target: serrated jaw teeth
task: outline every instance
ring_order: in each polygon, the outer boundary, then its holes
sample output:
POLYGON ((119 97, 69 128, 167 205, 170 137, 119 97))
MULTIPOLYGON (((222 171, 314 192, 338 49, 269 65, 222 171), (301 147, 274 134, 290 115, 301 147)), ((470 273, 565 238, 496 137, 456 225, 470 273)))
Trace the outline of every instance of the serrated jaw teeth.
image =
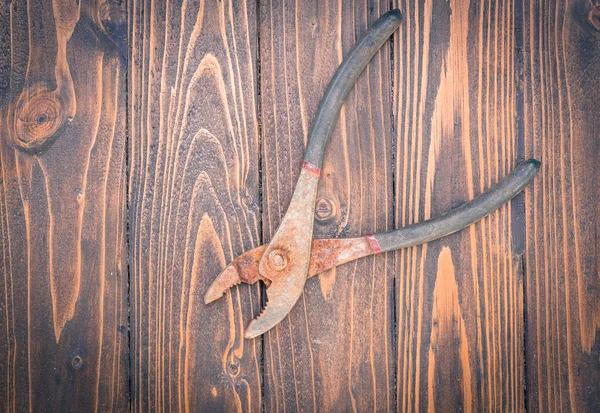
POLYGON ((230 265, 225 268, 213 282, 206 293, 204 298, 205 304, 208 304, 219 299, 232 287, 236 285, 242 283, 237 270, 233 265, 230 265))

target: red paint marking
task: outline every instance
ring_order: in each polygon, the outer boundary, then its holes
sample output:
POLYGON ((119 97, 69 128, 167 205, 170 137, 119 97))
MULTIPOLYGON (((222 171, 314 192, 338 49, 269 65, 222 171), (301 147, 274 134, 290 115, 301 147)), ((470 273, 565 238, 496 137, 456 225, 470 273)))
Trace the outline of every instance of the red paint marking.
POLYGON ((319 168, 312 164, 306 161, 303 161, 302 166, 302 168, 306 170, 308 172, 314 175, 318 178, 320 178, 321 172, 320 168, 319 168))
POLYGON ((381 252, 381 248, 378 241, 377 240, 373 235, 367 235, 369 236, 365 236, 365 237, 371 248, 374 254, 382 253, 381 252))

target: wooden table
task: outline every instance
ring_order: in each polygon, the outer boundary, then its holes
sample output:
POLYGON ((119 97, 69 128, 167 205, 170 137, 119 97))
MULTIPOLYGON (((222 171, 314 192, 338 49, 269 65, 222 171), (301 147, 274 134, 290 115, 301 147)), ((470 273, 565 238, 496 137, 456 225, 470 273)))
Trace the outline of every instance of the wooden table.
POLYGON ((445 0, 391 3, 402 10, 406 20, 361 76, 343 109, 325 160, 315 227, 316 237, 346 237, 399 227, 438 215, 469 200, 497 182, 525 157, 541 159, 542 171, 523 195, 476 225, 440 241, 354 262, 309 281, 304 294, 287 319, 260 339, 243 340, 243 329, 260 308, 265 286, 239 286, 219 302, 205 307, 202 299, 208 285, 234 256, 270 240, 289 202, 310 123, 330 77, 345 54, 372 21, 391 7, 389 1, 189 1, 14 0, 0 2, 0 411, 426 411, 600 411, 600 207, 600 6, 593 1, 481 1, 445 0))

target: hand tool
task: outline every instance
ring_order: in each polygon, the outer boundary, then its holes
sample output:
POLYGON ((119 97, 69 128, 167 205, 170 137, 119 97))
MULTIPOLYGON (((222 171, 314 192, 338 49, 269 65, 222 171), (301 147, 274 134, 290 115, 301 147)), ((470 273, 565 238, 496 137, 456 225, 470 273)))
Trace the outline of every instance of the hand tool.
POLYGON ((334 267, 365 256, 421 244, 448 235, 466 227, 490 214, 518 194, 533 178, 539 169, 540 162, 533 159, 524 162, 511 173, 493 187, 473 200, 439 217, 391 231, 351 239, 312 239, 316 194, 325 149, 343 103, 357 78, 377 51, 402 22, 400 10, 392 10, 379 17, 347 55, 334 75, 319 106, 310 131, 300 174, 288 209, 270 243, 246 252, 233 260, 213 282, 205 295, 205 304, 215 301, 233 286, 243 282, 251 284, 261 280, 267 284, 267 303, 261 314, 250 323, 245 332, 246 339, 259 336, 279 323, 291 310, 301 295, 308 278, 334 267))

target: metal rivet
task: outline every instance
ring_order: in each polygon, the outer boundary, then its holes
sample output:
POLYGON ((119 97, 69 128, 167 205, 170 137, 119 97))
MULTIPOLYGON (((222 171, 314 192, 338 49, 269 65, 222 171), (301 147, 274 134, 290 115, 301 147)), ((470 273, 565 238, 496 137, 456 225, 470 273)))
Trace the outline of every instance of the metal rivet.
POLYGON ((280 270, 284 269, 287 265, 287 260, 286 256, 284 252, 278 249, 274 249, 276 250, 271 251, 269 255, 269 262, 272 269, 276 270, 280 270))

